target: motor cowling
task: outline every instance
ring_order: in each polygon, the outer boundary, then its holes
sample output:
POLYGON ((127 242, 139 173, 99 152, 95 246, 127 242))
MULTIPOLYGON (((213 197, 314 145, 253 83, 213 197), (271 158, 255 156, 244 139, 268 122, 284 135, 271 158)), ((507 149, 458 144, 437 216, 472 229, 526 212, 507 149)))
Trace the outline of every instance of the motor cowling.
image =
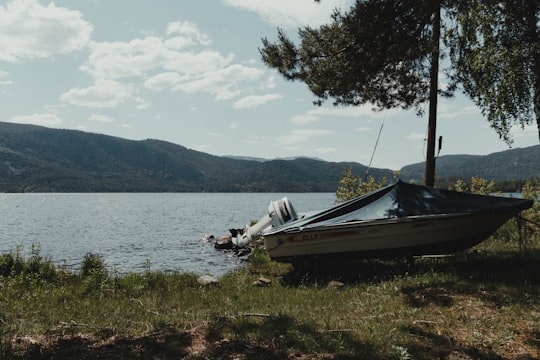
POLYGON ((264 216, 252 226, 246 225, 242 234, 239 234, 231 239, 234 245, 241 247, 245 246, 260 237, 260 233, 270 227, 277 227, 282 225, 289 221, 296 220, 298 216, 292 204, 288 201, 287 197, 282 198, 282 199, 270 202, 268 209, 268 214, 264 216))

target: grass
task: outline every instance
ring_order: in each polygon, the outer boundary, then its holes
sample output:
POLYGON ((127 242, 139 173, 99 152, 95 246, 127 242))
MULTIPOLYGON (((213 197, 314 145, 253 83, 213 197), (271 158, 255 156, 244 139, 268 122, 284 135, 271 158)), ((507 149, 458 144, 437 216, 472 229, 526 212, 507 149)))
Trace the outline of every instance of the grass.
POLYGON ((526 251, 520 251, 517 244, 507 244, 491 238, 472 252, 444 259, 419 259, 412 265, 400 260, 385 261, 375 260, 346 264, 307 267, 295 269, 289 265, 271 262, 260 248, 256 250, 248 266, 221 277, 217 285, 203 286, 198 283, 196 274, 166 274, 148 269, 142 273, 117 276, 108 272, 100 256, 90 254, 85 257, 78 274, 54 268, 50 260, 41 258, 35 248, 27 260, 18 253, 0 255, 0 359, 47 359, 51 358, 164 359, 238 359, 479 359, 540 358, 540 244, 530 242, 526 251), (262 276, 272 280, 271 286, 259 287, 252 284, 262 276), (330 281, 341 282, 339 287, 328 287, 330 281))

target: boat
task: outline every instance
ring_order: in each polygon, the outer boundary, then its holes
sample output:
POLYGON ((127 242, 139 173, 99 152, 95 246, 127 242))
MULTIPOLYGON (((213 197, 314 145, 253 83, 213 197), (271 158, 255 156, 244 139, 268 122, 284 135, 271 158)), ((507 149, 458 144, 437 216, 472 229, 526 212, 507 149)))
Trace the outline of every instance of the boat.
POLYGON ((393 184, 365 195, 323 210, 299 216, 292 205, 284 197, 279 204, 271 204, 268 214, 262 223, 254 225, 257 235, 247 229, 251 235, 249 241, 245 238, 235 244, 244 245, 258 236, 262 237, 267 253, 272 260, 288 262, 293 262, 307 258, 334 259, 363 258, 406 257, 449 254, 467 249, 483 241, 513 216, 533 206, 533 200, 527 199, 480 195, 440 189, 406 183, 400 180, 393 184))

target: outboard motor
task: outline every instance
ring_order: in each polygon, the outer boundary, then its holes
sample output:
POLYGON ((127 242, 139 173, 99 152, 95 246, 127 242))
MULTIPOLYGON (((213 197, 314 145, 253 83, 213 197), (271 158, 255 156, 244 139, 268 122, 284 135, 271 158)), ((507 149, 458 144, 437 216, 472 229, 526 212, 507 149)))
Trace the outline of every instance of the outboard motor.
POLYGON ((237 236, 232 238, 233 244, 237 246, 242 247, 259 238, 262 231, 270 227, 277 227, 291 220, 296 220, 298 216, 292 204, 288 201, 287 197, 282 198, 282 199, 270 202, 268 209, 269 213, 261 218, 258 222, 251 226, 246 225, 243 234, 237 234, 237 236))

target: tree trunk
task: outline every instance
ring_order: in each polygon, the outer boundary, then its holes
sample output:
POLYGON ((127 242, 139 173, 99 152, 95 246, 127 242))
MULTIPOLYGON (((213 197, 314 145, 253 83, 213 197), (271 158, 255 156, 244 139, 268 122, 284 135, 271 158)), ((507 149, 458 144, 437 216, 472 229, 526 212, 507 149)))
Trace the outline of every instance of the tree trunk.
POLYGON ((434 7, 432 31, 433 46, 432 53, 430 76, 430 94, 429 111, 428 128, 427 149, 424 180, 424 185, 426 186, 433 187, 435 182, 435 157, 436 135, 437 111, 438 87, 439 55, 440 27, 440 0, 434 0, 434 7))
POLYGON ((538 25, 539 19, 537 15, 538 9, 537 10, 538 5, 534 2, 529 2, 530 8, 528 12, 528 26, 530 44, 533 44, 531 58, 532 56, 532 61, 534 81, 534 111, 537 125, 539 141, 540 143, 540 49, 538 48, 539 40, 539 32, 538 25))

